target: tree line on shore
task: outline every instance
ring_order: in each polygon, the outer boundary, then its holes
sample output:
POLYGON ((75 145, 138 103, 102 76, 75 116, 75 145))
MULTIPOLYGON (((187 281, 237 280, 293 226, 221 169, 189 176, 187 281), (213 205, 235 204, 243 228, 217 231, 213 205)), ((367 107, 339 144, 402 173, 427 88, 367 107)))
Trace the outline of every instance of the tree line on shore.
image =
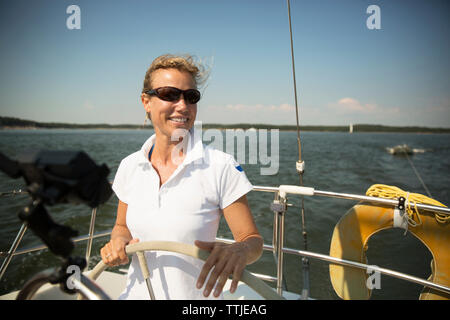
MULTIPOLYGON (((0 129, 19 128, 50 129, 153 129, 152 125, 145 125, 121 124, 80 124, 68 123, 40 122, 10 117, 0 117, 0 129)), ((353 132, 410 132, 433 133, 450 133, 450 128, 436 128, 413 126, 391 126, 367 124, 353 124, 353 132)), ((281 131, 289 131, 296 130, 296 125, 283 125, 253 124, 244 123, 236 124, 208 124, 202 123, 202 129, 241 129, 245 130, 252 129, 278 129, 281 131)), ((345 132, 349 132, 349 126, 310 125, 300 125, 300 131, 320 131, 345 132)))

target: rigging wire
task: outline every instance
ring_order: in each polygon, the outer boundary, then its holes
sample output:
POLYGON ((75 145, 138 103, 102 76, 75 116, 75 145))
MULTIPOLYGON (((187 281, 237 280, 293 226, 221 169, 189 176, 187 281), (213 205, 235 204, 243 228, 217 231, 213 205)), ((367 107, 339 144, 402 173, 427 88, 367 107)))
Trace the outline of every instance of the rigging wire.
POLYGON ((299 159, 300 163, 302 161, 301 150, 300 130, 299 125, 299 117, 298 106, 297 89, 296 80, 295 69, 294 52, 293 43, 292 26, 291 21, 290 4, 290 0, 287 0, 289 22, 290 42, 291 50, 292 72, 293 76, 294 96, 295 100, 296 122, 297 137, 298 149, 299 159))
POLYGON ((416 175, 418 179, 421 183, 427 193, 430 198, 432 198, 432 196, 429 190, 421 177, 419 173, 415 167, 413 163, 410 159, 406 151, 404 151, 404 153, 412 168, 416 175))
MULTIPOLYGON (((424 181, 408 155, 406 151, 404 151, 404 153, 409 163, 426 192, 429 198, 426 197, 421 195, 416 196, 417 200, 417 202, 422 203, 427 203, 440 206, 446 206, 439 202, 431 198, 433 198, 433 197, 430 192, 424 181)), ((442 214, 435 213, 435 217, 438 222, 443 223, 450 221, 450 216, 440 215, 442 214)), ((420 217, 417 209, 415 206, 415 212, 419 218, 420 221, 420 217)))
MULTIPOLYGON (((294 53, 293 38, 291 16, 290 4, 290 0, 287 0, 287 4, 289 21, 289 28, 290 38, 291 54, 292 68, 293 82, 295 103, 296 117, 297 140, 298 148, 298 160, 296 164, 296 169, 299 174, 300 186, 303 186, 303 182, 304 162, 302 159, 301 147, 300 130, 299 119, 298 104, 297 89, 295 69, 294 53)), ((305 257, 302 258, 303 282, 302 299, 307 299, 309 292, 309 260, 305 257)), ((304 198, 302 195, 301 200, 301 209, 302 231, 304 250, 306 251, 308 250, 306 224, 304 204, 304 198)))

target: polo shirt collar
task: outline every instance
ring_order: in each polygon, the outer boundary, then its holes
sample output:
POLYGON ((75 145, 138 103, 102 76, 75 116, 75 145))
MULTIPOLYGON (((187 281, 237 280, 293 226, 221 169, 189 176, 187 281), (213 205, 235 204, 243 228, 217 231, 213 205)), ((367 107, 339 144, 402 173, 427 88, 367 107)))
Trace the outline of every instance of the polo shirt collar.
MULTIPOLYGON (((192 127, 189 131, 189 139, 187 147, 187 151, 186 156, 181 165, 186 165, 196 160, 203 158, 203 151, 202 134, 201 130, 192 127)), ((148 163, 148 156, 151 149, 155 142, 156 138, 156 134, 153 134, 143 145, 141 149, 142 158, 142 162, 148 163)))

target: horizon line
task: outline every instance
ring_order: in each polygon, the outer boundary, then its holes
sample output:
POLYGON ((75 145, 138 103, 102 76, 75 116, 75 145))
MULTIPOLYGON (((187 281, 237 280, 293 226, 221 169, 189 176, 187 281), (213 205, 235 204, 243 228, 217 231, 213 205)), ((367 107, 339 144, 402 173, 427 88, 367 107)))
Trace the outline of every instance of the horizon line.
MULTIPOLYGON (((33 120, 24 119, 15 117, 4 116, 0 116, 0 126, 4 126, 2 119, 7 119, 14 120, 22 122, 27 122, 37 124, 42 124, 80 126, 123 126, 144 127, 142 124, 124 123, 110 124, 112 123, 75 123, 54 121, 50 122, 45 122, 33 120)), ((414 125, 394 125, 362 123, 353 123, 349 122, 348 124, 312 124, 304 125, 300 124, 299 128, 304 127, 338 127, 347 128, 351 126, 371 126, 383 127, 392 128, 413 128, 436 129, 441 129, 450 130, 450 127, 441 127, 414 125)), ((204 125, 211 126, 255 126, 278 127, 291 127, 295 128, 298 126, 295 124, 280 124, 258 123, 246 123, 242 122, 230 123, 217 123, 211 122, 207 123, 199 120, 195 122, 200 122, 204 125)), ((154 127, 151 123, 145 127, 154 127)))

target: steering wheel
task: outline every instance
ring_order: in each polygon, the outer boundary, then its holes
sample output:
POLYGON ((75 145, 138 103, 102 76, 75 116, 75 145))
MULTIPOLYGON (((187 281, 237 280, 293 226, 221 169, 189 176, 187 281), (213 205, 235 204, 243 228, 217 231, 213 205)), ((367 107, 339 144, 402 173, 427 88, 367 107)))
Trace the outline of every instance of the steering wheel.
MULTIPOLYGON (((167 241, 149 241, 147 242, 140 242, 129 245, 125 248, 127 255, 130 255, 136 253, 137 255, 143 276, 147 284, 151 298, 155 299, 151 288, 150 279, 150 275, 144 253, 146 251, 168 251, 187 255, 205 261, 210 253, 195 246, 183 243, 167 241)), ((276 293, 275 290, 246 270, 244 268, 240 281, 242 281, 259 294, 265 299, 270 300, 284 300, 285 298, 276 293)), ((92 270, 87 277, 95 281, 99 276, 108 266, 101 260, 92 270)))

